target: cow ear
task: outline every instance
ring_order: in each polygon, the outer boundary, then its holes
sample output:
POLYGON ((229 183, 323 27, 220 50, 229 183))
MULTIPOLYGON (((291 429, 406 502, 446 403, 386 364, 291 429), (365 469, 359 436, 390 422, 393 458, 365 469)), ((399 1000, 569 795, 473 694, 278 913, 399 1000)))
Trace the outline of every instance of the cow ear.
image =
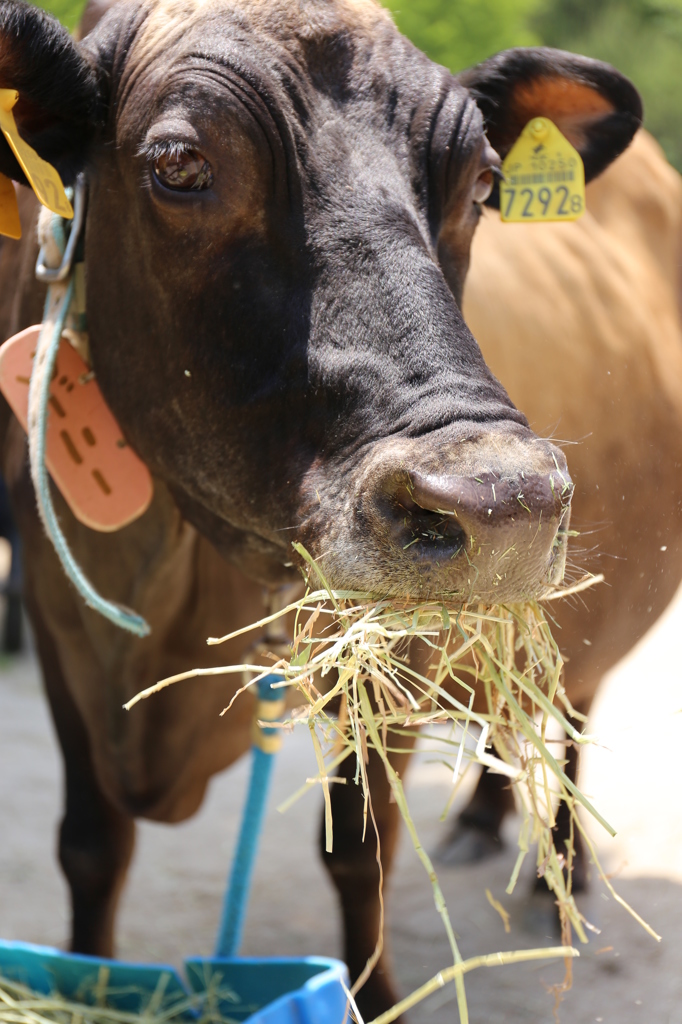
POLYGON ((627 147, 642 121, 642 104, 638 92, 628 79, 608 64, 562 51, 548 48, 519 48, 505 51, 460 74, 457 81, 467 88, 483 113, 489 140, 503 160, 525 126, 533 117, 542 116, 551 119, 581 155, 585 168, 585 180, 589 181, 602 171, 627 147))
MULTIPOLYGON (((91 141, 101 117, 101 102, 98 72, 92 58, 76 44, 67 31, 57 20, 43 11, 19 0, 3 0, 0 4, 0 87, 17 90, 19 97, 13 111, 19 134, 45 160, 54 165, 66 183, 70 183, 83 165, 91 141)), ((0 139, 0 172, 20 183, 27 184, 26 178, 3 135, 0 139)))

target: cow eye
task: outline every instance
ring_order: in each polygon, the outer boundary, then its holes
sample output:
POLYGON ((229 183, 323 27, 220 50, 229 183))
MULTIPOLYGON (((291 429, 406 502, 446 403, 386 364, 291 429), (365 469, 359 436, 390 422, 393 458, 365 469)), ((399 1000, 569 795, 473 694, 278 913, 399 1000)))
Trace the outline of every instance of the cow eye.
POLYGON ((158 181, 167 188, 180 191, 197 191, 210 188, 213 182, 213 176, 210 164, 200 152, 192 149, 186 150, 176 150, 162 153, 155 158, 153 162, 154 173, 158 181))
POLYGON ((473 188, 473 202, 480 204, 484 203, 490 196, 492 191, 494 179, 494 173, 492 168, 486 168, 478 177, 473 188))

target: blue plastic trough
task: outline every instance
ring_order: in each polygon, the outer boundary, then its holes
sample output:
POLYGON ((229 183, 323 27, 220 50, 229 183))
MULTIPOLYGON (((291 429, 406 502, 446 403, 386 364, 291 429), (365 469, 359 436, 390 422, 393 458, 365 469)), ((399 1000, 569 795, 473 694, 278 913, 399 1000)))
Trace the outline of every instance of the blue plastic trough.
MULTIPOLYGON (((339 961, 320 957, 292 958, 198 958, 185 960, 187 985, 173 966, 137 964, 61 952, 50 947, 0 940, 0 976, 24 985, 42 995, 58 994, 70 1000, 88 1005, 99 1005, 130 1013, 141 1014, 152 1007, 156 1013, 186 1004, 190 995, 205 993, 225 1019, 251 1024, 343 1024, 347 1019, 347 1000, 344 988, 348 983, 346 967, 339 961)), ((197 1014, 190 1009, 184 1014, 189 1022, 197 1014)))

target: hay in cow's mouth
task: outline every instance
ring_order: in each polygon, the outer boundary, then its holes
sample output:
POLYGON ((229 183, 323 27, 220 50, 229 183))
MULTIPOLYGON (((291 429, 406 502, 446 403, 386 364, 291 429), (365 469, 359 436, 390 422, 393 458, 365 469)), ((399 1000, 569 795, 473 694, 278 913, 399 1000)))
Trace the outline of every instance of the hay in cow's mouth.
MULTIPOLYGON (((572 890, 573 832, 579 830, 598 873, 613 897, 656 939, 660 938, 618 895, 599 864, 594 846, 576 812, 579 804, 612 836, 616 833, 567 775, 547 744, 547 729, 551 718, 563 728, 569 741, 584 746, 594 738, 578 731, 570 721, 582 718, 571 706, 562 685, 562 658, 551 632, 546 613, 537 601, 516 605, 447 607, 443 604, 368 600, 364 594, 332 590, 318 565, 301 545, 294 545, 307 566, 307 592, 297 601, 247 628, 207 642, 218 644, 295 612, 296 624, 289 658, 274 658, 271 666, 244 665, 198 670, 173 676, 138 694, 126 707, 179 680, 195 676, 244 671, 253 675, 234 697, 271 672, 282 674, 281 688, 295 688, 305 701, 279 727, 287 730, 301 723, 309 728, 319 771, 280 810, 317 783, 324 792, 327 851, 333 848, 333 827, 330 786, 338 766, 352 754, 356 759, 356 782, 364 788, 366 827, 373 828, 373 808, 365 769, 370 748, 378 753, 417 854, 431 881, 434 899, 450 943, 454 963, 370 1024, 387 1024, 443 985, 455 981, 461 1022, 469 1021, 463 976, 477 967, 564 956, 567 976, 556 990, 557 1000, 571 985, 571 959, 580 953, 571 945, 573 933, 584 943, 592 926, 577 907, 572 890), (506 892, 513 892, 523 860, 535 843, 538 876, 543 876, 557 903, 562 929, 562 946, 500 953, 466 960, 462 959, 433 864, 418 838, 401 781, 388 759, 395 735, 420 732, 436 723, 450 725, 450 737, 439 736, 440 756, 453 770, 453 795, 469 762, 476 761, 511 778, 522 814, 518 856, 506 892), (563 850, 556 849, 553 831, 559 798, 569 807, 572 835, 563 850), (417 639, 432 651, 428 676, 409 665, 409 644, 417 639), (474 696, 483 697, 484 711, 474 710, 474 696), (466 737, 476 735, 475 749, 467 748, 466 737)), ((546 593, 543 601, 570 595, 599 581, 601 577, 588 577, 572 587, 546 593)), ((381 951, 379 946, 352 990, 354 994, 369 975, 381 951)))

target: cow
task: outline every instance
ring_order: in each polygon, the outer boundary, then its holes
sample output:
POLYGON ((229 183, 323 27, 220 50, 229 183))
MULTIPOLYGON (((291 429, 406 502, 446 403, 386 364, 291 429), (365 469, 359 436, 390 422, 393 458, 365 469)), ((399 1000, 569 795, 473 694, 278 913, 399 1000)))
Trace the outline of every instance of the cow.
MULTIPOLYGON (((606 583, 583 593, 578 600, 557 602, 550 609, 559 629, 554 632, 566 661, 564 683, 574 709, 586 716, 602 676, 635 645, 666 607, 682 578, 682 491, 679 468, 682 464, 682 335, 679 269, 682 265, 682 181, 651 137, 642 130, 628 150, 586 190, 588 215, 575 223, 548 225, 538 232, 528 225, 503 225, 495 215, 484 218, 474 241, 463 309, 487 361, 538 432, 570 443, 570 466, 575 488, 572 504, 572 526, 579 535, 572 552, 573 571, 589 569, 604 574, 606 583), (657 510, 653 521, 648 513, 653 498, 657 510)), ((482 859, 502 849, 501 825, 514 806, 512 791, 502 776, 483 772, 469 805, 463 810, 438 856, 443 863, 459 864, 482 859)), ((572 889, 585 889, 586 863, 577 834, 572 889)), ((555 837, 559 848, 570 832, 569 816, 562 804, 555 837)), ((569 745, 567 771, 576 778, 578 748, 569 745)), ((548 891, 538 879, 538 893, 548 891)))
MULTIPOLYGON (((22 433, 15 419, 8 424, 3 467, 22 534, 26 600, 65 767, 65 808, 58 853, 71 892, 73 950, 111 956, 116 906, 133 848, 135 817, 180 822, 199 807, 209 778, 249 749, 252 701, 246 693, 220 718, 236 687, 231 678, 174 687, 126 714, 121 705, 151 681, 200 665, 243 662, 246 640, 207 650, 203 639, 261 618, 265 595, 299 577, 294 539, 316 557, 332 586, 380 596, 491 602, 533 598, 562 580, 572 485, 561 448, 535 434, 486 364, 460 309, 472 238, 485 208, 499 203, 500 163, 530 118, 549 116, 580 153, 590 181, 627 147, 642 120, 641 101, 630 81, 604 63, 545 48, 509 50, 456 77, 430 61, 399 33, 384 8, 367 0, 123 0, 91 15, 92 29, 78 44, 51 17, 19 0, 0 1, 0 86, 19 91, 15 115, 21 136, 70 183, 83 173, 89 190, 84 242, 87 323, 92 370, 127 440, 153 473, 154 497, 145 515, 115 533, 98 533, 79 524, 55 489, 52 497, 70 549, 98 591, 145 616, 152 634, 142 639, 123 632, 88 608, 68 582, 38 518, 22 433), (427 544, 410 545, 415 529, 433 537, 427 544)), ((324 859, 340 898, 349 971, 357 979, 375 948, 380 922, 375 839, 363 842, 362 797, 351 785, 334 787, 335 847, 324 859)), ((3 243, 0 266, 4 288, 1 331, 4 338, 41 319, 45 291, 34 281, 33 199, 25 193, 21 203, 25 240, 3 243)), ((381 764, 371 754, 368 769, 385 873, 394 857, 398 818, 381 764)), ((396 999, 386 960, 380 960, 357 999, 368 1020, 392 1005, 396 999)), ((0 172, 23 184, 24 174, 3 138, 0 172)), ((410 753, 407 739, 394 764, 402 772, 410 753)))

